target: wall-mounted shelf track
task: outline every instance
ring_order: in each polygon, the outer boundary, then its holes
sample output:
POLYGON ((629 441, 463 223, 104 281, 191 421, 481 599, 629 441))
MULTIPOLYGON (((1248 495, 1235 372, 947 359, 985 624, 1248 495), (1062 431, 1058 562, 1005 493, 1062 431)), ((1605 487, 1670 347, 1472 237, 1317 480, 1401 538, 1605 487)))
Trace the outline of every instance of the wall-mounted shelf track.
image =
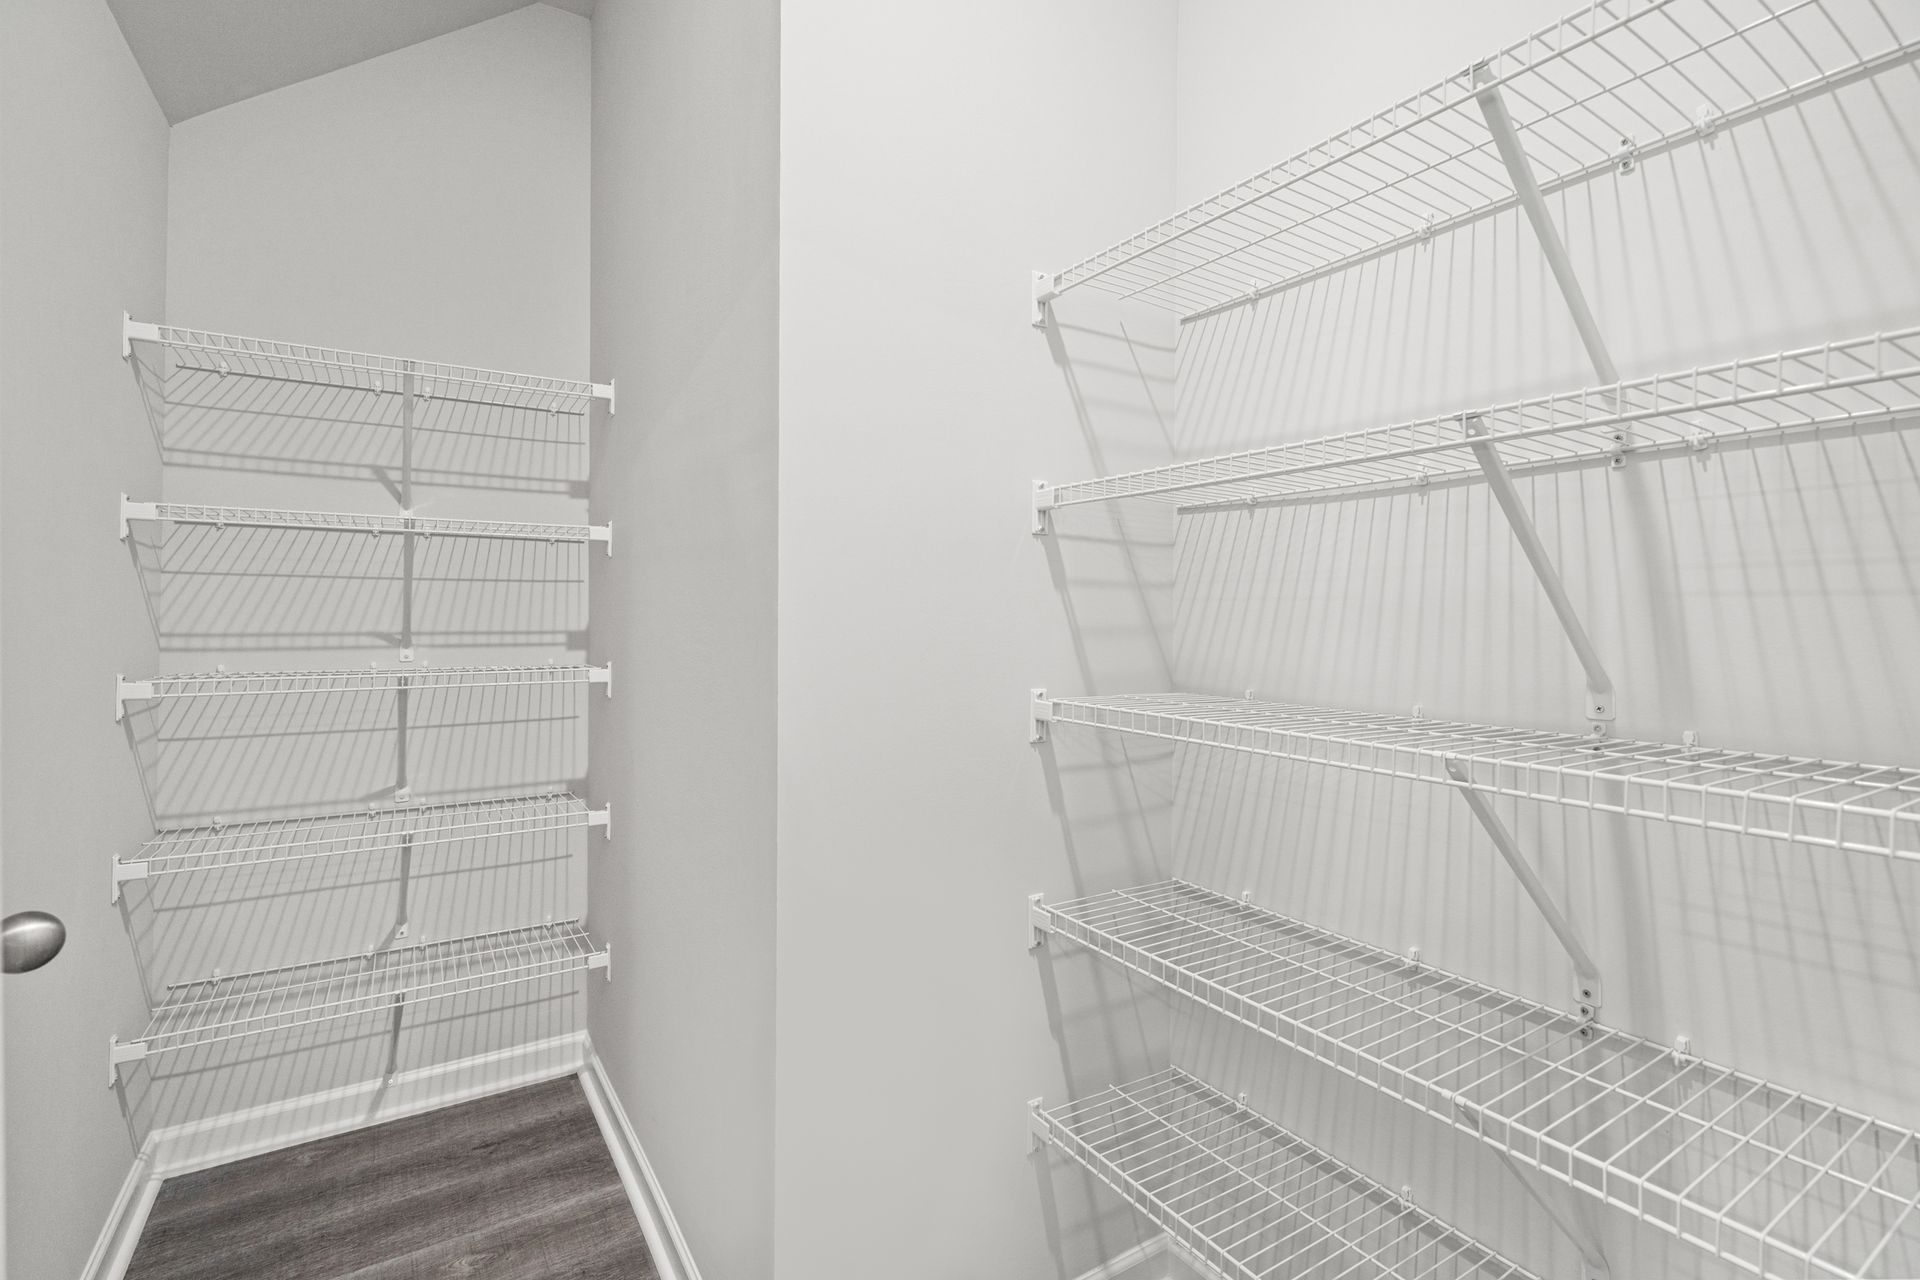
POLYGON ((116 721, 122 719, 128 702, 175 698, 306 695, 398 691, 418 692, 456 688, 503 687, 545 687, 599 683, 611 696, 611 664, 596 666, 548 664, 519 666, 428 666, 237 673, 219 672, 158 676, 138 681, 116 680, 116 721))
POLYGON ((1056 274, 1035 274, 1035 308, 1081 287, 1153 304, 1192 319, 1328 275, 1515 208, 1518 198, 1481 106, 1484 95, 1498 95, 1546 196, 1612 172, 1628 173, 1651 158, 1920 57, 1920 9, 1869 0, 1600 0, 1300 153, 1056 274))
POLYGON ((397 851, 456 842, 533 835, 582 828, 609 828, 608 808, 593 809, 573 793, 563 792, 436 804, 401 804, 355 813, 307 816, 240 823, 217 822, 163 830, 133 853, 115 861, 113 871, 115 901, 124 883, 169 875, 298 862, 314 858, 397 851))
POLYGON ((1629 1212, 1753 1274, 1779 1280, 1819 1277, 1884 1280, 1920 1274, 1920 1146, 1914 1133, 1631 1036, 1186 883, 1175 881, 1034 908, 1035 926, 1074 942, 1488 1143, 1520 1163, 1629 1212))
POLYGON ((1476 791, 1901 860, 1920 861, 1920 769, 1843 762, 1273 703, 1224 695, 1165 694, 1033 699, 1037 734, 1051 724, 1074 724, 1372 774, 1472 788, 1476 791))
POLYGON ((358 956, 220 977, 172 986, 139 1039, 111 1042, 112 1084, 122 1065, 161 1054, 393 1008, 404 1004, 464 995, 510 984, 608 968, 609 956, 578 920, 456 939, 358 956))
POLYGON ((1053 1108, 1032 1107, 1034 1137, 1050 1142, 1112 1188, 1197 1258, 1230 1280, 1350 1280, 1359 1276, 1396 1280, 1532 1280, 1532 1274, 1492 1252, 1404 1199, 1177 1068, 1053 1108))
POLYGON ((154 521, 228 528, 233 527, 354 533, 481 538, 586 544, 601 543, 611 555, 611 526, 424 517, 405 513, 381 514, 330 512, 132 501, 122 494, 120 513, 120 538, 128 538, 131 522, 154 521))
POLYGON ((1920 414, 1920 326, 1895 331, 1406 422, 1037 489, 1037 511, 1122 499, 1142 499, 1202 511, 1331 494, 1386 491, 1483 477, 1471 449, 1480 441, 1492 442, 1506 466, 1516 472, 1636 456, 1692 452, 1744 440, 1792 436, 1920 414))
POLYGON ((410 393, 417 398, 577 415, 586 413, 595 399, 604 400, 611 414, 615 403, 615 383, 601 384, 341 350, 136 321, 123 315, 122 358, 149 346, 171 363, 171 372, 202 373, 224 379, 303 384, 393 395, 410 393))

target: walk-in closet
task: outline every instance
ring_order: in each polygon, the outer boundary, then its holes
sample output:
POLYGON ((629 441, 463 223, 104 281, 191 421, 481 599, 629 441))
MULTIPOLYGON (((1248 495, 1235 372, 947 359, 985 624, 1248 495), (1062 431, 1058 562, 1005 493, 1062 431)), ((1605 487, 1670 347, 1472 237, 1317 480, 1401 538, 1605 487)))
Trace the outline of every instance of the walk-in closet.
POLYGON ((1920 5, 1910 0, 1059 0, 8 0, 0 22, 0 1280, 1915 1280, 1920 1262, 1920 5))

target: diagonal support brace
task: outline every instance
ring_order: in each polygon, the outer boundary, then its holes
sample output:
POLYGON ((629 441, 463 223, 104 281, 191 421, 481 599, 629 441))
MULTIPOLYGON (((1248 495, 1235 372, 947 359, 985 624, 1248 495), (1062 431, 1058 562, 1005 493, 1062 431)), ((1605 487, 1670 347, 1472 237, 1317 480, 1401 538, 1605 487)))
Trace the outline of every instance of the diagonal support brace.
POLYGON ((1491 69, 1484 62, 1473 69, 1476 98, 1519 201, 1532 226, 1543 253, 1568 306, 1582 343, 1603 385, 1618 384, 1620 376, 1606 348, 1563 243, 1554 224, 1491 69))
POLYGON ((1445 771, 1572 961, 1576 975, 1575 1001, 1580 1016, 1589 1023, 1596 1021, 1603 994, 1599 970, 1579 936, 1516 843, 1510 831, 1492 809, 1487 797, 1472 785, 1465 763, 1452 758, 1445 760, 1445 771))
POLYGON ((1475 413, 1464 418, 1464 427, 1472 452, 1492 492, 1530 564, 1584 670, 1587 683, 1586 717, 1598 731, 1615 717, 1613 686, 1598 652, 1577 613, 1505 465, 1491 440, 1484 417, 1475 413))
MULTIPOLYGON (((1557 1229, 1574 1244, 1581 1257, 1580 1280, 1611 1280, 1610 1267, 1595 1235, 1576 1215, 1559 1205, 1505 1149, 1495 1146, 1494 1151, 1525 1192, 1544 1210, 1557 1229)), ((1456 1108, 1469 1126, 1483 1133, 1479 1113, 1462 1098, 1455 1095, 1456 1108)))

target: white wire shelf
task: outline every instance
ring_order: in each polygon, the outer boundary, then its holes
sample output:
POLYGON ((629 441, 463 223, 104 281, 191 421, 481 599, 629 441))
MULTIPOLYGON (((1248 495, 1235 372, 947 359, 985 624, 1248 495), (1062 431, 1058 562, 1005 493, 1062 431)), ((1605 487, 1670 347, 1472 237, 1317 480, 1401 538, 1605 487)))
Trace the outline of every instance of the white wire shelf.
POLYGON ((1191 319, 1342 270, 1515 207, 1516 197, 1475 96, 1490 85, 1498 89, 1546 194, 1614 172, 1629 172, 1647 159, 1920 57, 1920 8, 1884 0, 1600 0, 1489 57, 1433 85, 1322 142, 1036 284, 1041 298, 1084 287, 1148 302, 1191 319))
POLYGON ((1920 1140, 1911 1132, 1617 1031, 1185 883, 1176 881, 1033 909, 1039 925, 1425 1112, 1590 1195, 1603 1199, 1753 1274, 1779 1280, 1825 1277, 1884 1280, 1920 1275, 1920 1140))
POLYGON ((112 1042, 111 1056, 114 1080, 121 1065, 160 1054, 392 1008, 401 1003, 441 999, 526 981, 608 968, 608 950, 593 941, 580 921, 506 931, 359 956, 233 975, 171 986, 139 1039, 112 1042))
POLYGON ((1470 445, 1491 441, 1510 470, 1523 471, 1631 455, 1703 450, 1727 442, 1789 435, 1920 414, 1920 326, 1879 334, 1434 417, 1039 489, 1035 502, 1041 510, 1120 499, 1172 502, 1188 512, 1303 496, 1383 490, 1482 477, 1470 445), (1471 421, 1483 434, 1468 436, 1471 421))
POLYGON ((1907 861, 1920 861, 1920 769, 1845 762, 1282 704, 1205 694, 1161 694, 1048 699, 1040 693, 1033 708, 1041 723, 1069 723, 1385 776, 1452 785, 1449 761, 1465 770, 1464 784, 1482 792, 1907 861))
POLYGON ((611 696, 611 663, 600 667, 571 665, 417 667, 235 673, 223 672, 169 675, 134 681, 116 677, 115 720, 122 720, 129 702, 173 698, 304 695, 408 690, 415 691, 488 687, 544 687, 601 684, 611 696))
POLYGON ((124 883, 168 875, 297 862, 309 859, 391 851, 472 840, 534 835, 580 828, 609 828, 608 808, 592 809, 579 796, 565 792, 439 804, 399 805, 359 812, 230 824, 220 822, 163 830, 132 854, 114 861, 114 900, 124 883))
POLYGON ((1378 1277, 1396 1280, 1534 1280, 1532 1275, 1387 1189, 1177 1068, 1049 1109, 1033 1106, 1033 1132, 1081 1164, 1208 1266, 1232 1280, 1328 1280, 1378 1277))
POLYGON ((120 538, 127 539, 132 521, 160 521, 225 528, 234 527, 353 533, 464 537, 586 544, 602 543, 611 554, 611 526, 421 517, 407 513, 375 514, 292 510, 133 501, 123 494, 120 506, 120 538))
POLYGON ((122 356, 130 356, 137 345, 150 345, 170 355, 175 371, 200 372, 216 376, 334 387, 383 394, 403 394, 410 378, 416 398, 544 411, 559 414, 585 414, 594 399, 606 400, 611 414, 615 401, 615 385, 563 379, 356 352, 135 321, 123 314, 122 356))

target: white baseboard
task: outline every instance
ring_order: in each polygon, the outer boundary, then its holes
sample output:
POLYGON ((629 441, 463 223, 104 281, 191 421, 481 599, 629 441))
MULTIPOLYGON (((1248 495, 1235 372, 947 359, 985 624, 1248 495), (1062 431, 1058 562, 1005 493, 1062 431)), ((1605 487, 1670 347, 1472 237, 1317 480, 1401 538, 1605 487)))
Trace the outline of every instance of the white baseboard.
POLYGON ((576 1032, 503 1049, 154 1131, 148 1138, 154 1175, 162 1178, 238 1160, 579 1072, 586 1052, 585 1032, 576 1032))
POLYGON ((581 1072, 589 1049, 584 1031, 531 1043, 152 1131, 137 1154, 80 1280, 121 1280, 163 1179, 581 1072))
POLYGON ((586 1033, 580 1032, 153 1131, 135 1158, 79 1280, 122 1280, 163 1179, 577 1073, 663 1280, 701 1280, 698 1268, 627 1116, 586 1033))
POLYGON ((646 1239, 661 1280, 702 1280, 688 1245, 600 1059, 586 1037, 580 1077, 646 1239))
POLYGON ((119 1280, 124 1275, 160 1185, 160 1179, 152 1175, 150 1149, 144 1148, 134 1159, 117 1195, 101 1232, 82 1270, 81 1280, 119 1280))

